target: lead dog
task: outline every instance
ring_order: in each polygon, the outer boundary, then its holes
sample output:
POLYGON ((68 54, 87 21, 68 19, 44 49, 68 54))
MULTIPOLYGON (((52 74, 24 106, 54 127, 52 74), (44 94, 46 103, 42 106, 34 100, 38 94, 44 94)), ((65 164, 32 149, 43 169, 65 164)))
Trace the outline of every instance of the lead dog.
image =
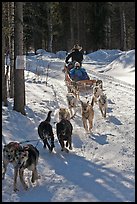
POLYGON ((72 150, 72 135, 73 127, 70 121, 66 119, 62 119, 59 123, 56 124, 56 128, 57 136, 59 142, 61 146, 61 151, 66 151, 68 154, 69 150, 65 147, 68 147, 69 144, 69 149, 72 150), (66 145, 65 143, 66 141, 66 145))
POLYGON ((87 102, 79 101, 81 102, 81 106, 82 118, 84 128, 86 131, 87 132, 91 132, 91 131, 93 127, 94 112, 93 108, 94 100, 95 100, 93 96, 90 105, 88 100, 87 102))
POLYGON ((47 116, 46 120, 41 122, 38 127, 38 134, 41 139, 42 140, 44 145, 43 147, 46 148, 47 145, 48 147, 48 148, 52 153, 53 148, 55 147, 54 142, 54 137, 52 125, 50 123, 51 119, 51 115, 52 111, 49 111, 47 116))
POLYGON ((9 143, 5 145, 4 144, 3 153, 3 164, 2 175, 2 179, 6 178, 5 177, 5 176, 9 162, 10 163, 13 165, 14 171, 14 190, 16 190, 16 183, 18 171, 18 165, 15 159, 16 155, 19 155, 20 154, 22 150, 22 145, 21 147, 20 143, 16 142, 11 142, 9 143))
POLYGON ((107 97, 106 94, 102 93, 99 97, 98 102, 99 108, 101 112, 102 116, 102 117, 106 118, 107 108, 107 103, 108 105, 107 101, 107 97))
MULTIPOLYGON (((23 147, 21 152, 19 153, 21 154, 16 154, 15 156, 15 160, 17 164, 17 166, 19 170, 19 174, 20 180, 25 190, 27 190, 28 187, 26 183, 25 184, 24 175, 24 171, 26 168, 31 171, 32 171, 32 173, 31 182, 33 183, 39 178, 38 176, 37 167, 39 155, 39 152, 37 148, 30 144, 27 145, 23 147)), ((14 189, 15 191, 18 190, 16 186, 16 182, 15 184, 14 189)), ((17 182, 17 174, 16 176, 16 180, 17 182)))

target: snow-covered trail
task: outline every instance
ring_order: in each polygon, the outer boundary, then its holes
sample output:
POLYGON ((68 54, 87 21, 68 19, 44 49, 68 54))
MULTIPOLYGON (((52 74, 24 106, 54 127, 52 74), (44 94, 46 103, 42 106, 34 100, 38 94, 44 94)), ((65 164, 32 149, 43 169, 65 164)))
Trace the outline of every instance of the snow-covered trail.
MULTIPOLYGON (((86 159, 99 164, 105 164, 105 167, 110 167, 113 169, 121 172, 122 170, 126 181, 122 182, 128 182, 124 185, 129 185, 134 184, 134 163, 132 158, 135 156, 135 88, 134 86, 114 78, 94 71, 90 70, 91 68, 88 64, 86 67, 88 73, 94 76, 103 80, 105 92, 108 98, 108 111, 106 120, 103 119, 96 104, 94 108, 95 112, 95 119, 93 131, 93 135, 86 135, 84 129, 83 131, 83 126, 81 120, 80 107, 78 114, 72 122, 74 129, 74 134, 73 141, 75 149, 75 153, 86 158, 86 159), (132 173, 132 177, 128 179, 128 172, 132 173), (81 142, 81 148, 78 147, 74 144, 80 144, 81 142), (78 143, 77 140, 81 141, 78 143), (130 135, 128 134, 130 130, 130 135)), ((62 96, 67 93, 64 92, 65 88, 58 95, 63 94, 62 96)), ((59 90, 58 83, 57 88, 59 90)))
MULTIPOLYGON (((89 64, 85 67, 90 75, 99 78, 103 80, 105 92, 108 98, 108 111, 106 120, 103 119, 96 104, 94 108, 95 112, 95 119, 94 123, 93 134, 89 135, 85 134, 84 128, 81 120, 80 105, 79 105, 77 114, 75 118, 72 122, 74 129, 73 134, 73 138, 74 154, 78 156, 83 157, 88 161, 101 165, 104 164, 105 168, 109 168, 114 171, 112 174, 114 177, 118 177, 116 182, 113 187, 114 188, 118 185, 123 185, 117 181, 122 177, 121 182, 125 182, 127 186, 134 184, 134 164, 132 158, 135 152, 134 146, 135 138, 134 122, 135 110, 135 91, 134 86, 121 81, 109 76, 101 74, 91 70, 89 64), (128 179, 128 172, 132 172, 132 177, 128 179), (128 135, 129 129, 132 134, 128 135), (115 172, 120 172, 118 174, 115 172), (120 174, 122 170, 122 174, 120 174)), ((54 93, 56 93, 56 102, 59 106, 63 105, 64 106, 68 104, 63 99, 67 92, 64 80, 64 73, 62 73, 61 69, 58 69, 58 75, 54 78, 50 78, 50 82, 54 88, 54 93), (62 78, 62 84, 60 81, 62 78)), ((90 95, 88 91, 88 95, 90 99, 90 95)), ((109 201, 113 198, 108 198, 109 201)), ((131 197, 133 196, 131 193, 131 197)))
MULTIPOLYGON (((91 69, 91 65, 85 64, 88 73, 103 80, 105 92, 108 98, 108 109, 107 118, 103 119, 97 105, 94 106, 95 114, 94 126, 92 134, 86 134, 83 127, 80 110, 80 104, 75 118, 71 121, 74 127, 73 134, 73 150, 69 152, 69 154, 60 151, 60 147, 56 135, 55 127, 54 112, 58 107, 62 105, 67 107, 67 101, 64 100, 67 92, 67 88, 64 81, 64 74, 62 70, 64 63, 55 61, 49 69, 49 75, 47 87, 44 82, 36 82, 34 83, 32 78, 26 78, 26 86, 27 108, 30 111, 26 118, 29 120, 29 124, 33 124, 33 130, 28 137, 37 139, 37 127, 40 121, 41 120, 45 119, 47 112, 51 109, 53 113, 51 122, 54 128, 55 138, 55 149, 52 154, 42 148, 44 146, 39 141, 38 148, 40 152, 40 157, 38 167, 38 171, 41 177, 36 185, 31 188, 31 184, 29 182, 30 188, 26 193, 20 185, 21 191, 18 193, 9 193, 12 188, 11 183, 13 183, 12 178, 8 177, 8 179, 3 182, 3 191, 8 191, 6 200, 9 202, 27 202, 31 197, 31 202, 38 202, 39 200, 42 202, 122 202, 124 201, 129 202, 134 200, 134 190, 135 180, 134 173, 135 164, 133 159, 135 155, 135 90, 133 86, 127 84, 114 78, 98 73, 91 69), (33 99, 30 91, 32 87, 35 91, 35 102, 33 99), (45 98, 44 92, 48 93, 48 98, 45 98), (130 136, 128 133, 130 129, 130 136)), ((30 176, 30 172, 26 172, 27 181, 30 176)), ((91 97, 89 91, 86 96, 91 97)), ((24 128, 27 127, 24 120, 24 128)), ((46 76, 42 76, 44 81, 46 76)), ((96 64, 95 66, 101 66, 96 64)))

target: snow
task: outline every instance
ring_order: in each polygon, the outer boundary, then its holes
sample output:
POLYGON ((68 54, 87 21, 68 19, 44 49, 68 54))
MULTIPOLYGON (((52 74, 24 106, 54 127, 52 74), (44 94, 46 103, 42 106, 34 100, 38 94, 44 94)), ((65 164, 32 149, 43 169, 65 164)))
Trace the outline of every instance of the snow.
MULTIPOLYGON (((13 110, 13 99, 8 98, 8 107, 2 106, 2 145, 12 141, 25 142, 27 139, 32 144, 37 147, 40 153, 39 161, 37 166, 40 177, 37 183, 33 184, 30 181, 31 172, 25 169, 25 179, 30 188, 25 192, 18 178, 17 184, 19 188, 18 192, 13 192, 13 168, 11 164, 8 167, 5 178, 2 182, 2 201, 5 202, 135 202, 135 50, 126 51, 114 50, 99 50, 84 56, 83 66, 87 71, 91 78, 98 78, 103 80, 104 90, 108 99, 108 104, 107 119, 102 118, 101 114, 97 105, 94 106, 95 115, 93 132, 90 134, 85 133, 81 119, 80 104, 77 108, 77 113, 75 117, 71 122, 74 128, 72 138, 73 149, 68 153, 62 152, 56 136, 56 119, 54 115, 57 109, 61 106, 67 107, 67 103, 66 98, 67 88, 64 81, 64 74, 62 71, 64 64, 64 51, 59 51, 57 55, 53 53, 49 53, 39 50, 37 55, 30 55, 26 56, 27 63, 25 73, 26 109, 26 116, 23 115, 13 110), (51 122, 55 137, 55 149, 51 154, 47 149, 43 149, 43 145, 38 136, 37 129, 40 122, 45 119, 49 110, 53 110, 51 122)), ((90 101, 92 93, 85 90, 84 95, 81 95, 81 99, 87 97, 90 101)))

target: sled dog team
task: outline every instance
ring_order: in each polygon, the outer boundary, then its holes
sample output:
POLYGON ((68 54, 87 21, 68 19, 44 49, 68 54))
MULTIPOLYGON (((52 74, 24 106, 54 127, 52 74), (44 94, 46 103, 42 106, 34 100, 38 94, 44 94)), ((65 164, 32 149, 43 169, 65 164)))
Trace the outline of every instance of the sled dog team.
MULTIPOLYGON (((103 85, 101 80, 98 80, 96 84, 94 85, 93 90, 93 94, 91 98, 91 102, 87 101, 81 101, 78 90, 74 88, 68 88, 68 92, 66 96, 68 107, 66 108, 61 107, 58 111, 58 121, 56 125, 56 132, 58 141, 61 147, 61 151, 69 152, 69 150, 72 150, 72 135, 73 127, 71 123, 71 119, 75 117, 76 113, 76 108, 79 101, 81 106, 81 117, 83 124, 83 126, 86 132, 91 132, 93 127, 94 113, 94 105, 97 104, 101 113, 102 117, 106 118, 107 108, 107 96, 103 92, 103 85)), ((16 191, 18 190, 17 185, 17 181, 18 173, 21 183, 26 191, 28 187, 25 181, 24 176, 24 171, 26 168, 32 172, 31 182, 33 183, 39 178, 37 170, 37 166, 39 157, 39 152, 37 148, 30 144, 23 146, 17 142, 10 142, 4 146, 3 151, 3 160, 2 179, 4 179, 8 164, 11 163, 14 169, 14 179, 13 190, 16 191)), ((48 147, 49 151, 52 152, 55 146, 54 143, 54 136, 53 129, 51 123, 51 115, 52 111, 49 111, 45 120, 40 123, 38 127, 38 134, 43 143, 44 148, 48 147)))

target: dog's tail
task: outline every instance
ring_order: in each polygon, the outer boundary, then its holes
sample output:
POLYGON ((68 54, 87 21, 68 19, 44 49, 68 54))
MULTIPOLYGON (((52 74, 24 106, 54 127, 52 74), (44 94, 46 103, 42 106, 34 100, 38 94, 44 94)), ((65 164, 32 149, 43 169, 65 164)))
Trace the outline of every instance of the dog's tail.
POLYGON ((95 98, 96 97, 92 96, 91 104, 92 108, 94 106, 95 98))
POLYGON ((47 117, 45 121, 49 123, 50 123, 51 119, 51 115, 52 111, 49 111, 47 117))

